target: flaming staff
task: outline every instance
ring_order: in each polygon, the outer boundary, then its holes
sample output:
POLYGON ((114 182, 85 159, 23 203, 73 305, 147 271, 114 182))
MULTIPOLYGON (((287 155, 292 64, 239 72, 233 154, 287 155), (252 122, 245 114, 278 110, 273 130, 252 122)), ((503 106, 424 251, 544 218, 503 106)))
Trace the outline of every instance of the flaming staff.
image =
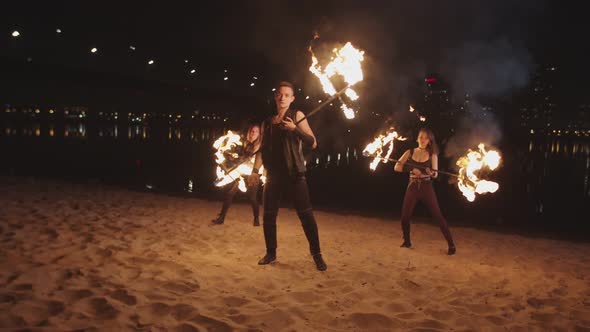
POLYGON ((309 69, 319 80, 325 93, 331 96, 328 100, 313 110, 303 118, 296 122, 296 124, 318 112, 337 98, 341 101, 341 110, 342 110, 347 119, 351 119, 355 117, 354 111, 346 104, 342 98, 342 94, 345 94, 349 99, 353 101, 359 98, 358 94, 351 88, 357 83, 363 80, 363 75, 361 63, 364 59, 364 52, 354 48, 350 42, 347 42, 341 49, 333 49, 334 55, 324 69, 320 66, 317 58, 310 47, 309 50, 312 57, 312 63, 309 69), (341 76, 346 84, 344 88, 337 91, 330 79, 337 75, 341 76))
MULTIPOLYGON (((255 152, 252 156, 244 158, 240 158, 238 151, 243 145, 240 135, 234 133, 230 130, 227 134, 220 137, 214 142, 213 147, 217 150, 215 154, 215 161, 217 164, 215 186, 220 187, 224 186, 237 180, 239 181, 238 187, 241 192, 246 192, 247 188, 244 177, 251 174, 255 158, 255 152), (229 169, 224 165, 228 160, 237 161, 237 165, 229 169)), ((265 177, 261 176, 262 183, 265 183, 265 177)), ((263 171, 263 167, 262 166, 259 171, 261 175, 263 171)))

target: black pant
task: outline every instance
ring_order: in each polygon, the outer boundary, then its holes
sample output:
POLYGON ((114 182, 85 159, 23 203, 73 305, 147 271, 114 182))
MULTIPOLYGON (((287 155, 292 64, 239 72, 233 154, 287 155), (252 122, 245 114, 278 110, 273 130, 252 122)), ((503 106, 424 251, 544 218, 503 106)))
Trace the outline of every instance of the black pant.
POLYGON ((268 252, 272 253, 276 252, 277 244, 277 230, 276 222, 281 196, 285 190, 292 192, 297 213, 302 225, 310 247, 311 255, 320 254, 319 234, 316 221, 313 214, 306 178, 304 173, 299 173, 292 175, 281 173, 272 174, 268 173, 263 195, 263 204, 264 208, 263 225, 266 246, 268 252))
MULTIPOLYGON (((232 187, 227 191, 225 195, 221 212, 221 216, 224 218, 232 203, 234 196, 238 192, 239 188, 239 181, 234 181, 230 186, 232 187)), ((248 186, 246 194, 249 200, 252 207, 254 217, 258 219, 259 213, 259 206, 257 198, 258 188, 258 184, 253 186, 248 186)))
POLYGON ((446 220, 440 210, 433 186, 432 181, 428 180, 412 180, 411 179, 406 191, 402 207, 402 214, 401 219, 402 229, 404 236, 404 241, 410 241, 410 219, 417 201, 422 201, 428 208, 432 216, 438 223, 443 234, 449 245, 454 245, 452 236, 446 220))

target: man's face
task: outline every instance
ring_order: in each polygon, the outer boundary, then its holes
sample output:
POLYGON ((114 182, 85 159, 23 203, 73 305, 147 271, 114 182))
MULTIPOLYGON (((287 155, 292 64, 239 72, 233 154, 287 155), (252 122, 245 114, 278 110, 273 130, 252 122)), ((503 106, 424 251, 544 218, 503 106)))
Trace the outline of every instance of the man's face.
POLYGON ((275 100, 277 107, 277 109, 283 109, 288 108, 295 98, 293 92, 293 90, 289 87, 285 86, 281 86, 275 93, 275 100))

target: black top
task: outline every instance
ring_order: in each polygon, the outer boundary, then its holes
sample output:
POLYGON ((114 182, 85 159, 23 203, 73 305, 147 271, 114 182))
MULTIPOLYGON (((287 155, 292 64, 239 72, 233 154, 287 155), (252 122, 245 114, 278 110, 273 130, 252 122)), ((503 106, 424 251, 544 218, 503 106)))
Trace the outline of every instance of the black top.
MULTIPOLYGON (((306 171, 305 166, 301 138, 294 132, 286 131, 280 128, 280 124, 273 124, 270 118, 263 122, 263 136, 261 149, 263 162, 264 166, 269 173, 294 174, 306 171)), ((289 109, 284 116, 289 117, 295 121, 296 110, 289 109)))
POLYGON ((427 161, 419 162, 417 161, 412 158, 414 150, 415 149, 410 149, 410 154, 409 158, 411 163, 417 166, 419 166, 425 168, 432 168, 432 162, 431 158, 432 156, 429 152, 429 159, 425 160, 427 161))

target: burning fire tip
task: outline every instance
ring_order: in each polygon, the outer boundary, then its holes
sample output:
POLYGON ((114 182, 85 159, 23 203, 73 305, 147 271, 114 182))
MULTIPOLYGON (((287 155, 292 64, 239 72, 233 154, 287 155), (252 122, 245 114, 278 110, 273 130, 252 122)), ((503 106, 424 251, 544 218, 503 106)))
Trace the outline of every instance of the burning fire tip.
POLYGON ((371 170, 375 170, 379 163, 386 163, 388 162, 394 147, 394 141, 397 140, 403 141, 406 138, 400 136, 394 128, 391 127, 383 133, 376 137, 374 141, 368 144, 365 148, 362 153, 364 157, 373 156, 374 158, 369 166, 371 170), (387 148, 387 151, 384 150, 387 148))
MULTIPOLYGON (((345 92, 346 96, 351 100, 356 100, 360 97, 351 87, 364 79, 361 64, 364 59, 364 52, 354 48, 350 42, 347 42, 341 49, 333 49, 334 55, 329 63, 323 69, 310 46, 310 50, 312 57, 312 63, 309 69, 319 80, 325 93, 331 96, 337 95, 337 90, 330 80, 333 76, 337 75, 341 76, 347 85, 345 92)), ((354 111, 343 102, 341 108, 348 119, 354 118, 354 111)), ((316 39, 316 33, 313 38, 316 39)))
POLYGON ((478 176, 479 172, 483 169, 495 170, 499 165, 501 160, 500 154, 494 150, 486 151, 484 143, 479 143, 477 151, 469 150, 467 154, 459 159, 456 164, 460 167, 458 182, 458 187, 468 201, 473 202, 477 194, 494 193, 499 189, 499 184, 495 182, 481 179, 478 176))

